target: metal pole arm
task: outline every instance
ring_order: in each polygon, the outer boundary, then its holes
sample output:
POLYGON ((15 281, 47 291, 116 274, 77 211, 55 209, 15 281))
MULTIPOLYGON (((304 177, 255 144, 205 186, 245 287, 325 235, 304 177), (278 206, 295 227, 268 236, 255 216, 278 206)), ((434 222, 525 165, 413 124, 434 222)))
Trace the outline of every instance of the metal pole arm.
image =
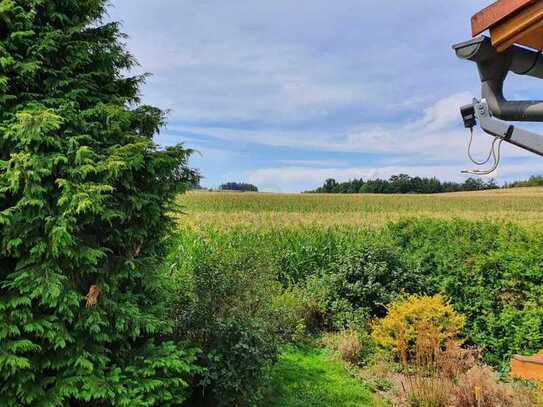
POLYGON ((486 100, 479 101, 474 99, 473 105, 464 106, 462 109, 462 114, 464 121, 466 127, 474 127, 478 120, 481 127, 486 133, 499 138, 507 142, 534 153, 543 156, 543 136, 536 133, 521 129, 507 122, 492 117, 486 100))

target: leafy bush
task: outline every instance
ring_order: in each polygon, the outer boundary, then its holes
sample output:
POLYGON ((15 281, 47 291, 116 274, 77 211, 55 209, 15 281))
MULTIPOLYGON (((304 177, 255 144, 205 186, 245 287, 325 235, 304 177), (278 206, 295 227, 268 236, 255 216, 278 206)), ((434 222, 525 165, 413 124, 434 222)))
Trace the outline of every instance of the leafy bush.
POLYGON ((421 332, 427 332, 429 337, 436 342, 436 348, 445 345, 448 340, 456 338, 463 326, 465 319, 455 311, 451 305, 446 304, 442 296, 438 295, 431 297, 413 295, 404 299, 398 300, 392 304, 386 317, 375 322, 372 334, 377 344, 396 353, 405 366, 416 354, 418 340, 421 332))
POLYGON ((329 330, 340 330, 359 327, 369 318, 386 314, 386 306, 404 293, 419 292, 424 290, 423 279, 419 273, 406 267, 397 252, 385 243, 378 241, 348 249, 336 258, 335 262, 331 264, 324 270, 318 272, 306 279, 305 288, 307 295, 313 299, 321 313, 322 327, 329 330))
POLYGON ((261 398, 269 367, 276 359, 278 352, 277 324, 281 319, 276 319, 273 298, 280 293, 281 288, 269 271, 252 255, 237 250, 236 246, 223 246, 217 241, 215 246, 203 241, 195 251, 194 242, 184 241, 193 247, 192 258, 184 257, 183 240, 174 254, 173 275, 178 281, 178 304, 175 314, 178 338, 191 338, 203 351, 198 363, 206 370, 199 377, 191 405, 208 404, 226 406, 254 403, 261 398))
POLYGON ((125 77, 136 61, 124 48, 118 23, 104 23, 107 0, 22 1, 3 0, 0 5, 0 406, 45 405, 49 406, 92 405, 168 406, 186 399, 189 381, 194 371, 195 352, 182 342, 176 344, 166 341, 172 332, 172 322, 164 319, 168 306, 164 301, 164 280, 158 272, 165 251, 164 240, 172 224, 168 215, 178 193, 197 177, 186 165, 191 152, 180 146, 160 150, 152 140, 164 123, 164 112, 139 103, 139 89, 145 77, 125 77))
POLYGON ((276 359, 278 355, 277 344, 266 321, 259 319, 242 317, 238 316, 208 325, 213 330, 201 344, 206 354, 200 359, 205 371, 198 384, 202 393, 196 393, 193 401, 220 406, 249 405, 259 401, 262 397, 268 377, 268 370, 276 359))
POLYGON ((412 266, 421 270, 428 278, 428 285, 433 292, 440 292, 453 301, 456 310, 466 316, 465 335, 469 343, 475 344, 485 350, 485 360, 496 367, 507 368, 512 355, 518 353, 533 354, 543 348, 543 298, 541 294, 543 287, 543 235, 536 229, 530 230, 511 225, 486 222, 410 220, 391 225, 389 230, 406 259, 412 266))
POLYGON ((331 273, 332 284, 337 298, 345 299, 356 310, 362 310, 371 316, 382 316, 386 314, 387 305, 398 298, 403 293, 418 293, 424 290, 424 278, 414 269, 410 269, 403 263, 399 253, 393 248, 382 243, 380 244, 368 244, 356 250, 348 251, 339 259, 335 268, 331 273))
POLYGON ((316 327, 321 325, 320 320, 322 313, 318 308, 318 304, 300 288, 296 286, 292 286, 273 296, 272 299, 272 317, 274 318, 276 329, 275 335, 286 343, 298 343, 302 344, 310 339, 307 334, 315 332, 316 327))

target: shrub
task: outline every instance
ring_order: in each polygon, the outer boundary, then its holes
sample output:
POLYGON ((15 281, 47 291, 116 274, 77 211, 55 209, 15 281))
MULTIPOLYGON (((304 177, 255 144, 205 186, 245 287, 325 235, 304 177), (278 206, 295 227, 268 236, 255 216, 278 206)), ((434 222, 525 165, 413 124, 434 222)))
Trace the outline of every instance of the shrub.
POLYGON ((362 310, 371 316, 382 316, 386 314, 387 305, 398 298, 403 293, 419 293, 424 291, 423 279, 416 269, 409 269, 403 262, 398 252, 384 243, 378 242, 347 252, 338 260, 336 268, 332 272, 332 283, 334 287, 336 297, 347 300, 353 309, 362 310))
POLYGON ((373 351, 373 344, 368 334, 352 330, 346 330, 335 333, 326 333, 321 340, 322 344, 329 349, 338 353, 342 360, 354 365, 361 364, 373 351))
POLYGON ((252 254, 241 252, 234 246, 211 245, 207 242, 199 242, 203 244, 195 250, 192 258, 185 259, 183 246, 174 255, 175 261, 172 271, 179 283, 178 290, 179 301, 175 314, 178 338, 191 338, 203 351, 198 363, 206 370, 199 377, 191 405, 207 404, 225 406, 255 403, 261 398, 267 376, 267 370, 277 357, 279 341, 276 335, 278 328, 272 299, 280 292, 280 286, 274 281, 273 276, 252 254))
POLYGON ((365 320, 367 315, 362 311, 357 313, 349 302, 345 299, 338 296, 332 275, 328 273, 320 273, 313 276, 308 277, 305 283, 304 290, 304 294, 306 298, 306 314, 308 317, 308 327, 311 332, 315 332, 341 330, 347 329, 356 320, 365 320))
POLYGON ((421 343, 419 334, 422 332, 426 333, 425 337, 436 344, 435 349, 445 345, 448 340, 456 338, 464 324, 464 317, 458 314, 451 305, 446 303, 443 297, 438 295, 432 297, 413 295, 397 301, 392 304, 386 317, 374 323, 372 334, 377 344, 396 353, 402 362, 404 366, 417 355, 417 345, 421 343))
POLYGON ((191 152, 179 146, 159 150, 152 140, 164 123, 164 112, 139 102, 139 89, 145 77, 124 77, 137 63, 125 49, 118 23, 104 23, 107 0, 19 1, 0 1, 0 406, 45 405, 49 406, 94 405, 168 406, 186 399, 189 379, 194 372, 195 351, 186 347, 184 341, 174 344, 168 341, 173 325, 163 318, 167 311, 159 266, 165 253, 164 241, 172 225, 169 215, 177 194, 198 177, 186 165, 191 152))
POLYGON ((409 404, 414 406, 461 407, 526 407, 535 405, 536 399, 536 394, 528 389, 506 383, 499 382, 496 374, 490 367, 478 363, 478 352, 473 349, 465 349, 460 347, 457 341, 449 340, 445 347, 436 347, 436 343, 431 341, 427 335, 419 335, 417 339, 416 353, 413 364, 409 366, 408 372, 405 377, 404 392, 409 404))
POLYGON ((339 335, 337 339, 337 350, 341 356, 343 360, 353 364, 357 364, 361 361, 363 349, 363 345, 360 340, 358 333, 353 331, 346 331, 339 335))
POLYGON ((419 360, 423 359, 424 360, 433 362, 433 368, 435 373, 450 380, 456 379, 479 363, 481 359, 481 353, 479 349, 475 348, 465 348, 461 346, 461 343, 455 340, 449 340, 446 344, 444 348, 436 349, 432 349, 432 357, 427 356, 424 358, 418 357, 419 360))
POLYGON ((527 388, 507 383, 499 382, 496 374, 489 366, 475 364, 465 371, 457 370, 457 375, 451 376, 444 372, 437 370, 429 374, 419 371, 409 374, 406 378, 404 386, 405 397, 410 406, 460 407, 529 407, 537 405, 538 401, 534 393, 527 388))
POLYGON ((197 403, 201 402, 206 405, 210 403, 215 406, 228 406, 244 404, 248 405, 256 403, 262 398, 268 376, 268 370, 276 359, 278 355, 277 345, 269 326, 265 320, 236 316, 208 325, 214 332, 209 334, 205 341, 200 343, 205 352, 200 361, 206 370, 198 384, 199 388, 195 394, 193 401, 197 403))
POLYGON ((345 252, 335 255, 332 263, 315 271, 306 277, 304 284, 306 296, 311 299, 312 308, 314 313, 314 322, 320 323, 319 329, 334 330, 354 329, 364 324, 370 317, 385 315, 387 304, 400 297, 403 293, 415 292, 423 290, 423 280, 417 272, 405 267, 396 251, 392 249, 384 242, 377 241, 357 247, 345 248, 345 252))
POLYGON ((316 307, 315 302, 304 293, 303 290, 296 286, 292 286, 282 290, 272 297, 272 316, 276 330, 275 334, 282 342, 289 343, 298 343, 302 344, 309 339, 309 335, 316 327, 322 324, 318 323, 320 312, 314 308, 316 307))
POLYGON ((475 366, 459 378, 458 382, 453 391, 454 399, 453 407, 526 407, 533 406, 532 400, 521 389, 520 391, 510 384, 497 382, 496 373, 490 368, 486 366, 475 366))
POLYGON ((493 366, 506 370, 513 354, 520 353, 534 354, 543 348, 543 298, 541 294, 543 287, 543 252, 541 248, 543 237, 537 229, 522 228, 516 225, 487 222, 408 220, 389 226, 389 230, 407 262, 427 276, 429 289, 443 294, 454 302, 456 310, 466 317, 465 335, 468 342, 475 344, 485 351, 485 360, 493 366))

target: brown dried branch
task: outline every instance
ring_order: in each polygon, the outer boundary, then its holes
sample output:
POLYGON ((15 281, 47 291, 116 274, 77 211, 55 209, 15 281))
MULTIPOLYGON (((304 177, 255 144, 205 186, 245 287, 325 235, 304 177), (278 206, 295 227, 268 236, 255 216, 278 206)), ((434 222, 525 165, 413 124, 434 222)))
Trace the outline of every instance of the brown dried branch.
POLYGON ((92 285, 89 290, 88 294, 86 296, 86 308, 91 308, 95 306, 96 306, 99 297, 101 293, 101 292, 100 288, 96 285, 92 285))

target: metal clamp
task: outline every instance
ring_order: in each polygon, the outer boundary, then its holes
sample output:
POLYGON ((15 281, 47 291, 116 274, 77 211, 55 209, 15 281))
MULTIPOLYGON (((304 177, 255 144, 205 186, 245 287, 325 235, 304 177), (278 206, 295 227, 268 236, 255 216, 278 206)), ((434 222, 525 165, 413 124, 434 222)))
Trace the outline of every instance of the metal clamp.
POLYGON ((472 110, 469 105, 461 107, 461 112, 465 127, 472 128, 479 122, 482 129, 486 133, 541 156, 543 156, 543 136, 536 133, 519 128, 507 122, 494 118, 491 114, 486 100, 481 100, 473 99, 472 110))

